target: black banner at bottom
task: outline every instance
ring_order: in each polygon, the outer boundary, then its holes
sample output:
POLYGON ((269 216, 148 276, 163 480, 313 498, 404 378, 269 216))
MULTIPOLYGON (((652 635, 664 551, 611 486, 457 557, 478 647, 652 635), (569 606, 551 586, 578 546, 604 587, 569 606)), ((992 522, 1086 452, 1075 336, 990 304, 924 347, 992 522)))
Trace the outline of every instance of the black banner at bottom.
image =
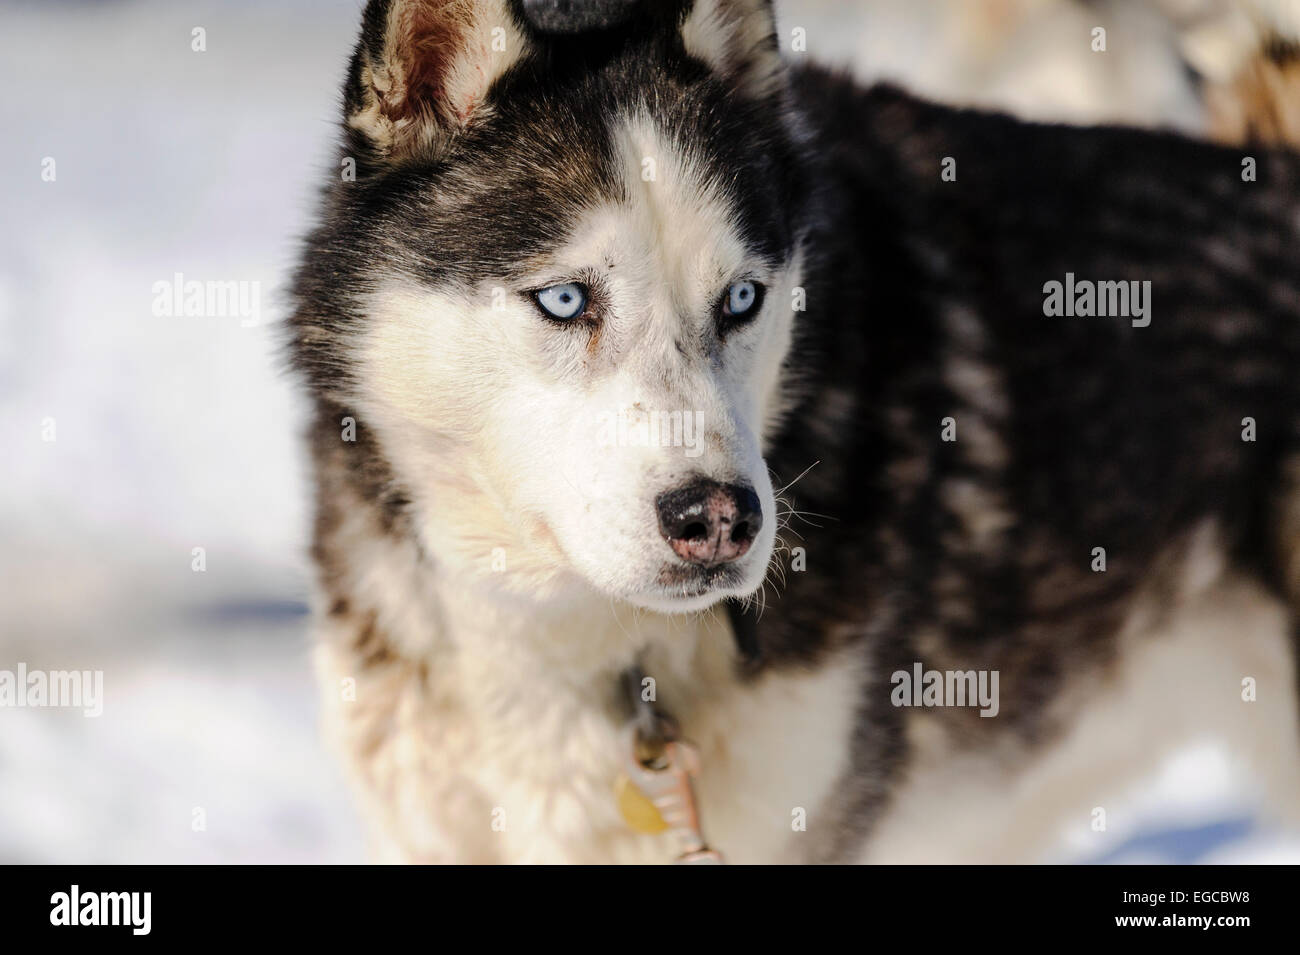
POLYGON ((1108 936, 1179 940, 1198 935, 1228 944, 1261 930, 1273 937, 1293 937, 1297 869, 1293 867, 987 867, 778 870, 759 873, 698 872, 608 872, 593 884, 590 872, 571 870, 362 867, 8 867, 9 886, 0 891, 0 909, 6 940, 50 941, 73 935, 78 943, 164 941, 337 943, 375 941, 414 931, 429 944, 462 944, 464 929, 485 930, 493 942, 515 930, 522 935, 612 927, 633 944, 650 933, 683 931, 683 923, 697 923, 691 934, 729 938, 783 928, 817 937, 846 928, 865 941, 875 926, 892 924, 928 941, 945 937, 1031 939, 1108 936))

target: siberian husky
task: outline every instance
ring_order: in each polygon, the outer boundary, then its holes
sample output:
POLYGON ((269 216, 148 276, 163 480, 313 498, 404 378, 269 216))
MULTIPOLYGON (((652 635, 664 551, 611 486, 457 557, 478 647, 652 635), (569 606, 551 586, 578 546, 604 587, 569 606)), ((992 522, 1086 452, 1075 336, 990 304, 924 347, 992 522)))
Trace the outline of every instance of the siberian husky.
POLYGON ((344 85, 343 148, 296 280, 291 355, 314 403, 319 664, 330 721, 387 858, 444 862, 1041 860, 1064 830, 1095 835, 1120 781, 1147 770, 1170 743, 1218 732, 1250 763, 1259 788, 1294 804, 1298 777, 1295 630, 1300 570, 1300 161, 1277 148, 1216 146, 1154 131, 1038 125, 925 103, 891 87, 868 88, 784 54, 765 0, 601 2, 584 30, 532 0, 373 0, 344 85))

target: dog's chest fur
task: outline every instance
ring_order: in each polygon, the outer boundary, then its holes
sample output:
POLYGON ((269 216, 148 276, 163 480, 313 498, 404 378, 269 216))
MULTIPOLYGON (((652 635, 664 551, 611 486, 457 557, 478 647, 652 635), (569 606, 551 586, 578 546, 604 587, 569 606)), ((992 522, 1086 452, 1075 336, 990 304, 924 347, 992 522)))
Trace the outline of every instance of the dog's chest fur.
POLYGON ((841 665, 741 676, 729 625, 721 614, 674 617, 577 605, 540 617, 476 589, 440 581, 406 539, 374 532, 365 509, 357 509, 333 528, 335 543, 351 540, 337 579, 351 581, 355 596, 324 613, 318 658, 331 732, 360 781, 369 816, 386 826, 377 836, 381 857, 411 861, 550 862, 665 862, 677 853, 671 838, 637 834, 619 817, 614 785, 627 759, 630 709, 619 688, 619 674, 638 659, 655 677, 656 702, 674 716, 702 756, 697 792, 705 836, 730 862, 796 861, 808 850, 807 820, 815 818, 846 766, 861 674, 849 658, 841 665))

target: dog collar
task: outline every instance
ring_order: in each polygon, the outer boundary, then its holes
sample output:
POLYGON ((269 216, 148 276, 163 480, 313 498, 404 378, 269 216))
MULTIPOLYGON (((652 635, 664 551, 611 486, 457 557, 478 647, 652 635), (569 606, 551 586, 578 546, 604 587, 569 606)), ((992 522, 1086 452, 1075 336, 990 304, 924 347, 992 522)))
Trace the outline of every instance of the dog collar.
POLYGON ((644 676, 639 666, 633 666, 622 674, 622 681, 634 714, 623 736, 624 766, 615 783, 615 798, 621 815, 630 828, 644 834, 671 833, 677 842, 679 854, 674 861, 679 864, 722 864, 722 855, 707 846, 702 832, 694 783, 701 769, 698 748, 680 737, 676 721, 641 692, 644 676))
MULTIPOLYGON (((681 737, 676 720, 641 692, 645 675, 639 666, 632 666, 621 675, 624 695, 630 704, 632 718, 623 736, 624 766, 615 783, 615 797, 622 818, 633 830, 647 834, 673 832, 681 851, 675 862, 682 864, 722 864, 722 854, 708 848, 702 833, 694 782, 701 769, 699 750, 681 737)), ((761 656, 755 616, 745 611, 739 602, 728 600, 725 606, 742 666, 756 670, 761 656)))

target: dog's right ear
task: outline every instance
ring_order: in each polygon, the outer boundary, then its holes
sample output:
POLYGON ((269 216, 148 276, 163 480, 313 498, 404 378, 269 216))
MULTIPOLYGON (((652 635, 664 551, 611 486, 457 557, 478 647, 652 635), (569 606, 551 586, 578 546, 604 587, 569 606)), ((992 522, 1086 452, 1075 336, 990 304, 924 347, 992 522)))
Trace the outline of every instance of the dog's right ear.
POLYGON ((345 97, 347 127, 358 132, 379 159, 398 160, 418 154, 433 155, 476 117, 492 84, 523 54, 526 41, 505 0, 370 0, 363 15, 362 34, 352 60, 345 97))
POLYGON ((786 71, 778 46, 772 0, 692 0, 681 30, 686 51, 704 61, 741 93, 762 100, 778 95, 787 85, 786 71))

